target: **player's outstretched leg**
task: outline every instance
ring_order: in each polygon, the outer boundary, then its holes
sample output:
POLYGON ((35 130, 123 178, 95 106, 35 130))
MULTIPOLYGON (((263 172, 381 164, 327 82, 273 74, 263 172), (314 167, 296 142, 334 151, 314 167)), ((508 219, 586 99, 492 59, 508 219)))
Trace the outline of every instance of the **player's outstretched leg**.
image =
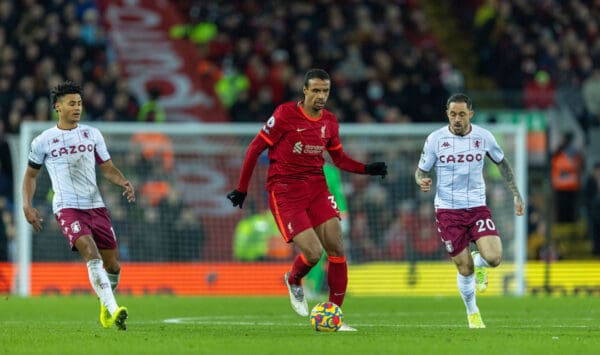
POLYGON ((289 278, 290 272, 287 272, 284 276, 284 281, 288 289, 290 298, 291 305, 294 311, 301 316, 309 316, 308 305, 303 290, 302 285, 297 285, 289 283, 289 278))
POLYGON ((469 314, 468 317, 468 322, 469 328, 473 329, 477 329, 486 328, 486 327, 483 321, 479 312, 475 312, 477 313, 469 314))
MULTIPOLYGON (((487 288, 488 282, 488 272, 486 267, 480 266, 475 266, 475 270, 476 288, 478 292, 485 292, 487 288)), ((476 258, 481 258, 480 252, 476 251, 472 251, 471 254, 474 261, 474 263, 476 258)))

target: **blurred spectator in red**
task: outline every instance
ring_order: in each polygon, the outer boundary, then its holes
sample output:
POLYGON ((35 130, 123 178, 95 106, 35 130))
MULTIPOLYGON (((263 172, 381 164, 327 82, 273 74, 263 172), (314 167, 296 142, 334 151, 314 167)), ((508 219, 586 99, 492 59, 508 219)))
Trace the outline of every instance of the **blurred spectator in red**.
POLYGON ((556 85, 552 80, 548 72, 541 70, 534 74, 533 78, 525 82, 524 91, 524 107, 528 109, 547 109, 553 107, 555 104, 555 97, 556 85))

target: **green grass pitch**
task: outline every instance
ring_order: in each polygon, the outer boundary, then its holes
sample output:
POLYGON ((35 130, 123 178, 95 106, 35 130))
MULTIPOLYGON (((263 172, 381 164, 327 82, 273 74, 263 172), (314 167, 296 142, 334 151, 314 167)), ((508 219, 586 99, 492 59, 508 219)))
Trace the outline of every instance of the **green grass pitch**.
POLYGON ((4 295, 0 301, 0 354, 7 354, 297 354, 515 354, 600 354, 600 297, 479 297, 478 301, 487 329, 468 329, 464 307, 459 297, 433 298, 391 298, 347 297, 343 310, 346 323, 358 328, 358 332, 319 333, 311 330, 309 320, 296 316, 285 297, 178 297, 162 296, 132 297, 118 296, 119 303, 129 308, 128 330, 103 329, 98 322, 99 308, 96 297, 89 296, 22 298, 4 295))

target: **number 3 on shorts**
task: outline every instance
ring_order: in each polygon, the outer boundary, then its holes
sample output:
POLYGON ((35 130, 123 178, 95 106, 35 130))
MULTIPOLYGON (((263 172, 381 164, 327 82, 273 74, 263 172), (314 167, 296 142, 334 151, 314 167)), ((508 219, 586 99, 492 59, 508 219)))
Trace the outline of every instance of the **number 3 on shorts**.
POLYGON ((330 200, 332 207, 336 210, 338 209, 337 204, 333 195, 329 195, 328 198, 330 200))
POLYGON ((477 220, 475 223, 478 227, 478 232, 483 232, 487 230, 495 230, 496 228, 494 222, 490 219, 489 218, 484 220, 482 219, 477 220))

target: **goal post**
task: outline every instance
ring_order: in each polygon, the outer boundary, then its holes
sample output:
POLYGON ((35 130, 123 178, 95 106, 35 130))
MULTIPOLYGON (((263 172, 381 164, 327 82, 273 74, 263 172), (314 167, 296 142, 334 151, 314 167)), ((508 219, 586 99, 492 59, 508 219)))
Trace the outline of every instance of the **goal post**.
MULTIPOLYGON (((269 223, 268 203, 264 189, 268 160, 262 154, 254 171, 244 209, 233 208, 225 196, 236 185, 247 146, 264 123, 166 123, 162 124, 85 122, 101 130, 114 163, 136 187, 138 199, 134 205, 126 204, 119 188, 98 177, 98 184, 112 219, 119 243, 124 272, 122 279, 126 292, 143 293, 154 283, 160 291, 177 294, 279 294, 282 271, 288 269, 296 249, 284 243, 269 223), (176 286, 161 284, 160 275, 155 280, 146 270, 161 270, 176 286)), ((350 275, 349 293, 361 294, 360 289, 353 290, 353 279, 360 280, 364 268, 373 265, 415 265, 438 262, 450 269, 447 257, 436 233, 433 206, 434 191, 428 194, 419 193, 413 177, 424 141, 429 133, 444 124, 340 124, 340 133, 346 152, 359 161, 386 161, 390 172, 385 179, 341 172, 342 186, 348 202, 348 230, 344 232, 350 275)), ((14 157, 16 241, 13 292, 22 296, 54 292, 60 285, 39 285, 55 265, 65 266, 80 261, 78 254, 68 251, 68 244, 58 229, 51 210, 52 189, 45 168, 41 170, 33 203, 44 216, 44 231, 33 234, 22 213, 21 185, 32 139, 54 123, 24 122, 17 140, 11 142, 14 157)), ((525 295, 526 237, 526 217, 515 217, 512 196, 494 165, 487 161, 485 172, 489 205, 502 238, 505 251, 504 263, 512 265, 503 278, 510 279, 510 286, 504 294, 525 295)), ((524 125, 495 124, 483 125, 495 135, 514 167, 518 185, 526 198, 527 191, 526 129, 524 125)), ((370 274, 369 281, 381 286, 381 294, 394 294, 394 282, 386 273, 370 274)))

